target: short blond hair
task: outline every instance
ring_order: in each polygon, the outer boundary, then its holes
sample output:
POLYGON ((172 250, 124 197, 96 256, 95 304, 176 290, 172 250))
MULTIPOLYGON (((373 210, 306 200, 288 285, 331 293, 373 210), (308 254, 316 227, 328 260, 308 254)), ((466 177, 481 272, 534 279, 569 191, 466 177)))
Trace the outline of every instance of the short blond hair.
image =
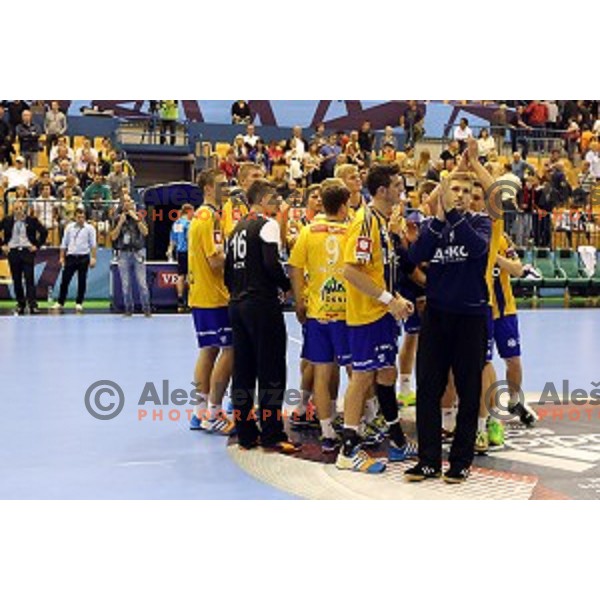
POLYGON ((358 167, 353 164, 341 164, 336 167, 334 172, 335 178, 344 180, 350 176, 355 173, 359 173, 358 167))

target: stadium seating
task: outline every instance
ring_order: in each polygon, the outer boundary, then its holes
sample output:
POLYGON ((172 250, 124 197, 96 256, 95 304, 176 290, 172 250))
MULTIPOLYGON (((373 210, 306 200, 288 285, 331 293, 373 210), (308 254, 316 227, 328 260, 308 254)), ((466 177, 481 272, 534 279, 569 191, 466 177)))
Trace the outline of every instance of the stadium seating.
POLYGON ((586 276, 581 267, 578 253, 570 249, 563 248, 555 250, 556 262, 557 268, 563 271, 567 278, 567 286, 570 292, 574 292, 585 293, 589 286, 590 282, 590 278, 586 276))
POLYGON ((542 276, 541 287, 548 288, 566 288, 567 282, 567 278, 563 270, 558 267, 555 262, 550 248, 535 248, 533 254, 533 264, 538 269, 542 276))

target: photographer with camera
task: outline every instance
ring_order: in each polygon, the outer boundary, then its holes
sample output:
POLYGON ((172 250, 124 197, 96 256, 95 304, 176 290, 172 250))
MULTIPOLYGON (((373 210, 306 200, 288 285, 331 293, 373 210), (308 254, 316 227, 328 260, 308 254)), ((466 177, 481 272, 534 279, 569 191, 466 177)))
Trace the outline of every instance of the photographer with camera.
POLYGON ((111 237, 116 254, 119 271, 121 279, 124 302, 124 317, 133 315, 134 305, 133 294, 131 282, 131 271, 133 270, 136 279, 143 311, 146 317, 150 317, 152 313, 146 277, 145 254, 145 239, 148 234, 148 228, 145 222, 136 212, 133 200, 128 194, 124 194, 122 206, 117 210, 113 219, 113 228, 111 232, 111 237))

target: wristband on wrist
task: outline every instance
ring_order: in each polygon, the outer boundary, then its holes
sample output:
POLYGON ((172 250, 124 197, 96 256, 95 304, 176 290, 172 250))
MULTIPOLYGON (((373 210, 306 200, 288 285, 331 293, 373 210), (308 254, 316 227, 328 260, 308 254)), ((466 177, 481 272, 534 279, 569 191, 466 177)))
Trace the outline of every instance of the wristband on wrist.
POLYGON ((389 305, 393 299, 393 295, 385 289, 378 298, 378 301, 386 305, 389 305))

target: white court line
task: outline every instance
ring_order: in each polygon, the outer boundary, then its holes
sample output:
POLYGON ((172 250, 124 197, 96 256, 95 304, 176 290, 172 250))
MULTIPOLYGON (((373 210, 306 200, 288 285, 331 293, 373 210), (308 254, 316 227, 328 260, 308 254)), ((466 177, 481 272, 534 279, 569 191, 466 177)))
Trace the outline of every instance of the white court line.
POLYGON ((162 466, 174 463, 177 461, 171 459, 169 460, 147 461, 130 461, 116 464, 119 467, 125 467, 146 466, 150 465, 157 466, 155 465, 162 466))
POLYGON ((562 447, 558 448, 537 448, 536 451, 537 452, 561 458, 571 459, 579 461, 590 462, 595 463, 600 461, 600 454, 592 451, 574 448, 562 447))
POLYGON ((495 455, 497 458, 544 467, 557 469, 577 473, 582 473, 594 467, 594 464, 580 462, 572 460, 558 458, 525 452, 513 451, 504 451, 495 455))
POLYGON ((288 336, 288 340, 289 339, 294 342, 300 345, 304 344, 302 343, 304 342, 300 339, 296 338, 292 336, 288 336))

